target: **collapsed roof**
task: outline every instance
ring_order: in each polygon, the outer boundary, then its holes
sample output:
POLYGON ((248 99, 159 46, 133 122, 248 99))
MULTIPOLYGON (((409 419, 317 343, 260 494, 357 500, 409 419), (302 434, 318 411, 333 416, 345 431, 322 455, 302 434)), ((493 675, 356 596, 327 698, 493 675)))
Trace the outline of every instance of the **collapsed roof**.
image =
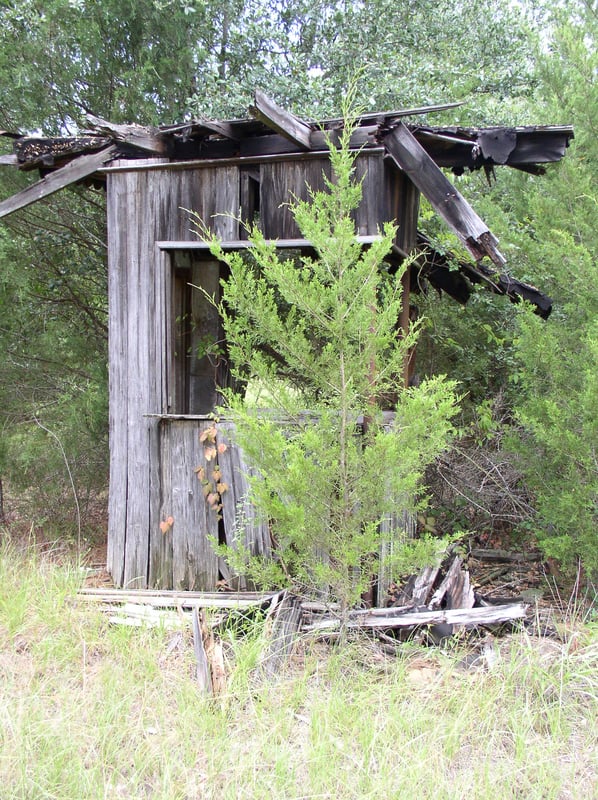
MULTIPOLYGON (((421 233, 419 238, 418 279, 426 278, 432 285, 464 303, 469 298, 471 283, 483 282, 493 290, 515 301, 522 299, 532 302, 544 318, 550 313, 551 301, 537 289, 514 279, 504 272, 505 262, 495 237, 441 170, 447 167, 459 176, 466 170, 484 169, 488 175, 498 166, 506 166, 534 174, 543 174, 546 164, 561 160, 574 134, 571 126, 492 127, 488 128, 434 127, 403 121, 407 118, 452 108, 460 104, 440 105, 360 115, 349 141, 353 149, 383 147, 388 157, 406 173, 471 254, 475 264, 461 259, 450 262, 433 248, 421 233), (495 264, 492 268, 481 263, 486 256, 495 264)), ((89 129, 79 136, 49 138, 0 132, 13 140, 13 153, 0 157, 0 165, 13 165, 22 170, 39 170, 42 178, 0 204, 0 219, 69 185, 83 181, 96 183, 105 181, 105 170, 117 159, 135 160, 155 156, 176 162, 254 159, 258 157, 283 157, 287 154, 325 152, 344 125, 342 118, 311 122, 286 112, 260 91, 256 91, 250 119, 223 121, 201 119, 177 125, 154 127, 113 124, 88 114, 89 129)))

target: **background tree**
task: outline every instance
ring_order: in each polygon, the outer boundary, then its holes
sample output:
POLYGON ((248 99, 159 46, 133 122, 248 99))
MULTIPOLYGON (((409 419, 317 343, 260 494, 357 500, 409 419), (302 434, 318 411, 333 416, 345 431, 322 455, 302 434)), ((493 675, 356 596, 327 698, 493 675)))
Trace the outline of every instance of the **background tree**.
MULTIPOLYGON (((575 122, 577 140, 561 168, 540 179, 502 172, 496 187, 488 187, 481 175, 463 176, 464 191, 501 238, 515 274, 553 292, 556 302, 553 320, 517 340, 519 354, 532 337, 551 335, 561 317, 569 337, 552 345, 571 350, 571 396, 579 397, 573 354, 584 337, 591 309, 594 198, 595 88, 595 8, 582 0, 554 3, 485 0, 336 2, 328 0, 118 0, 8 0, 0 5, 0 129, 70 134, 84 128, 86 110, 116 122, 169 123, 201 114, 219 117, 243 115, 256 85, 306 117, 338 116, 343 89, 357 65, 363 69, 357 101, 372 109, 461 100, 467 105, 429 121, 450 124, 575 122)), ((102 193, 79 191, 61 193, 3 222, 0 240, 0 346, 7 355, 2 366, 0 469, 37 489, 54 486, 60 497, 66 480, 62 454, 36 420, 60 437, 81 489, 106 484, 105 326, 106 322, 104 209, 102 193)), ((451 302, 420 298, 429 321, 420 345, 420 370, 424 375, 445 371, 462 382, 467 418, 476 418, 499 397, 509 410, 521 397, 538 395, 537 386, 512 386, 514 315, 505 302, 480 291, 463 311, 451 302)), ((28 180, 9 169, 0 172, 0 194, 8 197, 28 180)), ((425 227, 442 247, 455 244, 424 212, 425 227)), ((565 398, 566 370, 559 383, 558 396, 565 398)), ((526 365, 521 382, 532 373, 526 365)))
POLYGON ((542 187, 525 187, 513 193, 513 216, 521 220, 512 226, 521 236, 519 243, 529 264, 533 265, 556 300, 555 311, 545 326, 528 313, 520 315, 515 350, 519 365, 515 378, 514 404, 521 427, 516 445, 526 479, 536 496, 537 514, 531 521, 545 552, 569 566, 579 557, 590 574, 597 575, 598 474, 598 280, 596 216, 598 208, 597 179, 598 147, 596 135, 598 128, 598 14, 594 3, 570 2, 555 12, 553 31, 539 64, 543 100, 539 110, 545 119, 565 117, 575 125, 575 146, 560 167, 542 180, 542 187), (521 206, 525 189, 526 207, 521 206))

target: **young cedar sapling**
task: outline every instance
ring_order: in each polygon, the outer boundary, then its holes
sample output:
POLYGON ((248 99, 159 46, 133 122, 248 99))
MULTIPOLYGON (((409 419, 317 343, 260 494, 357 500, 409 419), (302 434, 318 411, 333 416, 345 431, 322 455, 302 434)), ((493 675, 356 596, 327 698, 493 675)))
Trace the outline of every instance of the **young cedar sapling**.
MULTIPOLYGON (((401 279, 406 263, 394 273, 384 264, 397 232, 392 224, 385 225, 376 241, 366 248, 357 242, 353 213, 361 201, 361 183, 354 178, 356 154, 349 149, 351 126, 346 124, 338 145, 329 144, 332 174, 323 191, 309 191, 309 199, 292 204, 292 212, 303 237, 311 242, 315 255, 282 256, 255 226, 249 230, 250 249, 245 253, 226 251, 211 238, 212 255, 228 265, 230 275, 222 284, 221 313, 231 362, 238 377, 259 388, 269 400, 267 412, 229 390, 224 414, 236 422, 236 439, 258 474, 250 477, 251 499, 259 513, 271 521, 277 560, 267 568, 268 579, 307 590, 329 589, 344 613, 358 601, 371 579, 381 542, 380 522, 397 511, 414 510, 423 504, 422 481, 426 466, 445 448, 453 432, 451 421, 456 412, 455 384, 439 376, 410 389, 402 385, 404 362, 417 337, 417 325, 405 336, 397 329, 402 300, 401 279), (384 398, 397 397, 394 420, 383 417, 384 398)), ((435 560, 443 542, 407 539, 395 554, 402 570, 435 560)), ((196 218, 197 227, 206 238, 208 229, 196 218)), ((251 558, 244 572, 257 565, 251 558)))

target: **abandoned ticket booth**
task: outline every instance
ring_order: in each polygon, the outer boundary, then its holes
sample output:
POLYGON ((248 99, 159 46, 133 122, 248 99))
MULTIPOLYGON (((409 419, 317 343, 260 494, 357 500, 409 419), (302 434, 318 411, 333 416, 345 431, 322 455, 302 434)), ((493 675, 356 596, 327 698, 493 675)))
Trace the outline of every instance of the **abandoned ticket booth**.
MULTIPOLYGON (((90 116, 90 132, 75 138, 14 137, 14 154, 0 157, 0 163, 41 170, 45 177, 0 204, 2 217, 78 181, 103 182, 107 193, 109 293, 110 467, 108 568, 117 586, 211 590, 231 573, 213 551, 211 540, 232 543, 240 539, 254 553, 269 553, 270 539, 267 526, 257 522, 247 501, 243 455, 227 439, 227 422, 219 422, 216 445, 223 445, 218 464, 229 489, 222 497, 222 520, 206 503, 196 470, 211 470, 200 436, 213 425, 209 415, 219 403, 218 388, 230 380, 224 360, 211 357, 209 345, 222 339, 219 318, 212 305, 192 285, 217 296, 223 268, 193 230, 187 210, 194 210, 229 249, 248 247, 244 221, 258 222, 265 236, 284 248, 307 249, 287 204, 295 197, 307 198, 307 186, 320 190, 330 170, 327 140, 333 141, 343 121, 307 122, 286 112, 257 91, 251 119, 236 121, 203 120, 160 128, 114 125, 90 116)), ((398 227, 393 257, 399 261, 416 249, 420 255, 404 279, 404 311, 400 324, 408 326, 410 292, 425 281, 465 303, 472 282, 486 282, 493 291, 533 302, 544 317, 550 312, 550 298, 507 275, 496 239, 440 168, 487 170, 503 165, 539 174, 545 163, 560 161, 573 135, 571 127, 537 127, 474 129, 436 128, 403 121, 450 106, 363 115, 352 133, 351 145, 358 153, 355 170, 363 182, 363 199, 355 216, 356 232, 365 247, 384 222, 394 221, 398 227), (419 195, 423 194, 472 255, 456 272, 417 230, 419 195)))

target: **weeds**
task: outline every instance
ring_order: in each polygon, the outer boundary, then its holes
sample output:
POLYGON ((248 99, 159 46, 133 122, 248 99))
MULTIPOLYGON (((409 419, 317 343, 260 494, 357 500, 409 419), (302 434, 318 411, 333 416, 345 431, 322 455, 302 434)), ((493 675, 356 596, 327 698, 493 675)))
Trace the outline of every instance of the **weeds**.
POLYGON ((82 574, 76 567, 52 564, 31 552, 4 547, 0 553, 0 783, 2 800, 105 800, 177 800, 258 798, 411 798, 487 800, 512 798, 568 800, 595 796, 596 778, 598 640, 592 622, 569 622, 565 640, 533 637, 524 632, 493 641, 496 657, 491 670, 455 668, 464 653, 405 645, 397 659, 386 656, 368 639, 333 648, 302 640, 286 673, 267 683, 253 676, 261 648, 262 621, 226 629, 224 640, 230 688, 222 704, 208 703, 196 690, 191 633, 110 626, 100 612, 72 602, 82 574))

